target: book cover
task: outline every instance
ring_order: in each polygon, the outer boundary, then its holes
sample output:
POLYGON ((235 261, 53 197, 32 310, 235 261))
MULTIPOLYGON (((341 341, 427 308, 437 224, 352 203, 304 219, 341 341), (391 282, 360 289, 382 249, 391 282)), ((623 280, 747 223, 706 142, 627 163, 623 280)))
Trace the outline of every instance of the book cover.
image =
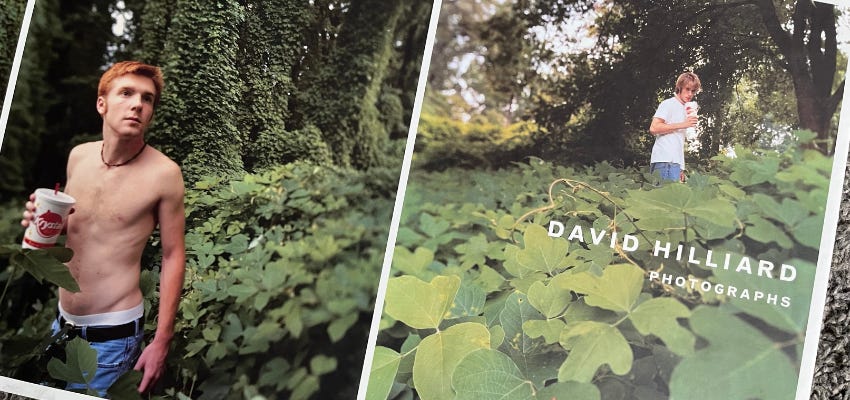
POLYGON ((398 225, 389 239, 395 244, 376 312, 379 330, 370 346, 368 391, 361 385, 361 399, 809 399, 850 137, 843 106, 848 34, 847 7, 839 2, 784 1, 640 2, 443 1, 407 180, 398 225))

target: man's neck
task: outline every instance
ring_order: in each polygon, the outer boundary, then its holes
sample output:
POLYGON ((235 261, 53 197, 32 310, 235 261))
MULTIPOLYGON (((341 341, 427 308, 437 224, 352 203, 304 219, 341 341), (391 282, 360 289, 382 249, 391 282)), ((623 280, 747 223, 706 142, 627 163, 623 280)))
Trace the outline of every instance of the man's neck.
POLYGON ((137 155, 146 144, 142 137, 137 137, 125 139, 121 139, 114 136, 104 135, 102 146, 102 161, 107 165, 122 164, 127 162, 133 157, 137 155))

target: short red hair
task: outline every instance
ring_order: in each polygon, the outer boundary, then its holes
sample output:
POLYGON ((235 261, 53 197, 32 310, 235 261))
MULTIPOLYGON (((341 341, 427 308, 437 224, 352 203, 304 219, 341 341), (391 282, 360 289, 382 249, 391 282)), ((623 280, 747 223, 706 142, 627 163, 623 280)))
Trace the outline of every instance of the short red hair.
POLYGON ((128 74, 133 74, 151 78, 155 87, 155 93, 154 106, 158 105, 164 84, 163 76, 160 68, 158 67, 146 64, 136 61, 122 61, 114 64, 102 75, 98 87, 98 97, 104 96, 109 92, 111 84, 115 79, 128 74))

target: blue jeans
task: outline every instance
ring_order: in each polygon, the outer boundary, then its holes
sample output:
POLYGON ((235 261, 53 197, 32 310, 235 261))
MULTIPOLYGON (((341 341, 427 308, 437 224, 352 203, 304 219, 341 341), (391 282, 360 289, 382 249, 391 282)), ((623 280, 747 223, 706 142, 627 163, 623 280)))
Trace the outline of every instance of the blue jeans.
MULTIPOLYGON (((141 345, 143 338, 144 326, 137 326, 136 335, 102 342, 90 342, 91 347, 97 351, 97 369, 94 377, 89 383, 88 387, 99 392, 100 396, 104 397, 108 388, 124 373, 133 368, 141 352, 141 345)), ((88 386, 83 382, 67 382, 66 390, 85 390, 88 386)), ((53 320, 52 329, 54 334, 60 329, 58 320, 53 320)))
POLYGON ((650 173, 654 173, 656 170, 659 171, 660 175, 662 181, 672 181, 676 182, 680 181, 681 167, 678 163, 664 162, 651 163, 650 173))

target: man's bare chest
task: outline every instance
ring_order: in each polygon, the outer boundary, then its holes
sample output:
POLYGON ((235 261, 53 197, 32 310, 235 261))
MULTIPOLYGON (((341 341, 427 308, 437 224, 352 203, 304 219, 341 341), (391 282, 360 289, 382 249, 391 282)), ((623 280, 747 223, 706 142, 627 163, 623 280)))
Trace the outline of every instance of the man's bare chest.
POLYGON ((156 188, 152 183, 143 179, 134 179, 133 174, 110 171, 103 173, 80 171, 80 173, 73 174, 68 182, 69 194, 76 199, 75 212, 72 218, 74 224, 83 223, 110 226, 119 226, 127 227, 142 222, 146 224, 155 219, 155 207, 158 202, 158 196, 156 188))

